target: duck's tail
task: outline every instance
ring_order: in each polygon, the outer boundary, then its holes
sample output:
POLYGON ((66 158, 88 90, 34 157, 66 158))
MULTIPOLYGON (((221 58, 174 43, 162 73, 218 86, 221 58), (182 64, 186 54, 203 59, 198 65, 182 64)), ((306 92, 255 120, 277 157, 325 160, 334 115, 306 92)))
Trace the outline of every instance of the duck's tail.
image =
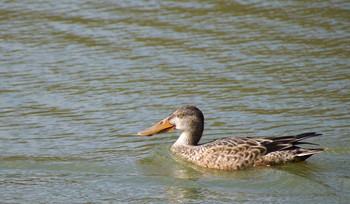
POLYGON ((323 135, 313 132, 309 132, 293 136, 288 136, 269 138, 271 141, 264 144, 267 149, 267 153, 264 157, 264 163, 271 165, 279 164, 289 162, 296 162, 303 161, 315 154, 323 152, 326 149, 322 148, 302 148, 298 146, 303 144, 312 145, 317 145, 317 144, 301 141, 313 137, 319 136, 323 135))

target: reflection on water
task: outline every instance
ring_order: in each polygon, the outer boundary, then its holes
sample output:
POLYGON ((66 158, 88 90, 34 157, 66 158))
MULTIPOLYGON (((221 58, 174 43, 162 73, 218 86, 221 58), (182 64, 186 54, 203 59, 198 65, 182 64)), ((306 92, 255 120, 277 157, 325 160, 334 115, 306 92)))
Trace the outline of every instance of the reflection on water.
POLYGON ((342 202, 347 200, 350 189, 348 173, 349 136, 348 117, 350 104, 348 3, 342 0, 332 1, 294 1, 185 1, 168 0, 160 2, 152 1, 78 1, 13 1, 1 2, 0 83, 0 199, 9 202, 99 202, 254 202, 342 202), (145 138, 137 137, 135 133, 161 119, 177 108, 186 104, 197 105, 204 113, 206 120, 203 142, 226 136, 271 136, 288 135, 311 131, 321 132, 325 135, 312 141, 328 148, 326 152, 315 156, 305 163, 269 168, 262 168, 233 172, 221 172, 196 167, 173 156, 168 148, 176 139, 176 133, 145 138))

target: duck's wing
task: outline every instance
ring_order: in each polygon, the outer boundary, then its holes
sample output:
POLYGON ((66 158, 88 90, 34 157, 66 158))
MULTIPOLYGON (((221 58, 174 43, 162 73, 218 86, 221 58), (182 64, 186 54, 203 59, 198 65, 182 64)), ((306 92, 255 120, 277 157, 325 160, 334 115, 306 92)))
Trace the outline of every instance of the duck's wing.
MULTIPOLYGON (((273 152, 287 150, 293 150, 301 148, 298 145, 306 144, 311 145, 317 145, 317 144, 301 141, 307 139, 314 137, 320 136, 323 134, 319 134, 314 132, 307 132, 309 133, 298 134, 300 135, 288 136, 277 137, 263 138, 263 139, 261 143, 267 150, 266 154, 273 152)), ((320 150, 324 148, 316 148, 320 150)))
POLYGON ((268 139, 259 138, 233 137, 228 137, 226 138, 218 139, 201 145, 198 147, 197 158, 197 163, 204 167, 211 168, 228 170, 232 170, 246 168, 254 165, 256 161, 260 160, 261 157, 266 154, 267 149, 261 144, 264 142, 273 142, 268 139))
POLYGON ((314 145, 316 144, 301 141, 303 140, 322 135, 313 132, 292 136, 275 137, 265 138, 243 137, 230 137, 219 139, 200 145, 198 148, 197 160, 201 162, 202 166, 211 168, 231 170, 244 168, 259 165, 270 165, 288 162, 302 161, 316 153, 324 151, 324 148, 306 149, 302 148, 296 145, 305 144, 310 144, 314 145))

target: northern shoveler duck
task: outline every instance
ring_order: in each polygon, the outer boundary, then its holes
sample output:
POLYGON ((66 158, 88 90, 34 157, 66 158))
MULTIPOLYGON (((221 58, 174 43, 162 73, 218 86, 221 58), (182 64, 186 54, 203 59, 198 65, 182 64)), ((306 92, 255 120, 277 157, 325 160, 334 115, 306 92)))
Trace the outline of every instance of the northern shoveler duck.
POLYGON ((322 135, 314 132, 305 133, 294 136, 270 137, 259 138, 253 137, 230 137, 218 139, 204 144, 197 144, 201 138, 204 128, 204 117, 202 112, 195 106, 184 106, 174 111, 169 117, 162 120, 151 127, 136 134, 143 136, 151 136, 155 134, 166 133, 176 129, 182 132, 180 136, 172 146, 171 151, 176 154, 197 165, 208 168, 226 170, 236 170, 256 166, 266 166, 282 164, 290 162, 297 162, 305 160, 314 154, 324 151, 323 147, 311 149, 298 147, 301 144, 313 144, 306 142, 302 142, 302 140, 322 135))

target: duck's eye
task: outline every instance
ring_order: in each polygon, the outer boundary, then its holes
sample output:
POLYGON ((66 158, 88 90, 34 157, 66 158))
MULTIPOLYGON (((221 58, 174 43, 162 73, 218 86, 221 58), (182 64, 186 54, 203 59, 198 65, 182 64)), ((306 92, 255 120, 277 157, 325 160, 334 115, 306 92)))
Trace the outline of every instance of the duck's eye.
POLYGON ((181 118, 185 115, 182 113, 181 113, 177 114, 178 119, 179 118, 181 118))

